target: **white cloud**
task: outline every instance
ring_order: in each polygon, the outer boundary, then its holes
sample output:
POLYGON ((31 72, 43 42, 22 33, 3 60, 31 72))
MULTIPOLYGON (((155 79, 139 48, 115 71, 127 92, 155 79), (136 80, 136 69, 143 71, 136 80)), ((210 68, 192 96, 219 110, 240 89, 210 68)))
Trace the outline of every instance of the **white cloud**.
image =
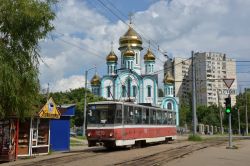
POLYGON ((71 89, 74 89, 84 87, 85 81, 84 76, 73 75, 68 78, 64 78, 57 81, 51 85, 51 91, 54 92, 63 91, 67 91, 71 89))
MULTIPOLYGON (((157 1, 144 11, 136 12, 134 17, 135 29, 141 34, 144 39, 144 47, 147 47, 147 40, 152 40, 151 43, 160 45, 160 48, 178 57, 190 57, 191 50, 200 51, 212 51, 225 53, 230 57, 243 60, 244 59, 249 59, 250 28, 249 30, 250 23, 248 18, 250 14, 249 5, 250 7, 250 1, 240 0, 198 0, 176 0, 172 1, 157 1)), ((126 32, 127 27, 120 21, 113 23, 107 18, 95 9, 90 8, 85 1, 75 0, 65 0, 57 6, 57 19, 54 21, 56 30, 53 34, 56 36, 53 40, 48 39, 41 42, 43 60, 47 65, 41 63, 40 69, 41 73, 40 78, 42 86, 48 82, 56 84, 63 84, 59 81, 73 80, 72 75, 81 77, 86 69, 90 68, 94 65, 98 66, 97 70, 100 75, 106 74, 106 63, 105 58, 110 50, 110 42, 114 41, 114 46, 116 54, 120 57, 119 51, 117 50, 119 38, 122 34, 126 32)), ((159 70, 163 68, 162 62, 157 61, 155 70, 159 70)), ((156 56, 160 59, 164 60, 163 55, 155 51, 156 56)), ((89 72, 89 80, 95 72, 89 72)), ((145 54, 146 49, 144 49, 141 55, 145 54)), ((158 49, 154 46, 153 50, 158 49)))

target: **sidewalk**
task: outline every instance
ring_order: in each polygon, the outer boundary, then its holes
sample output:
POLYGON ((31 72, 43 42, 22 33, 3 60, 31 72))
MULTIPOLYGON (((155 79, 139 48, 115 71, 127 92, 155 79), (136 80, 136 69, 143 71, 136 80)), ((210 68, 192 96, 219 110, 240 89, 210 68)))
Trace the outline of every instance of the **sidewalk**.
POLYGON ((250 156, 249 158, 250 150, 250 140, 243 140, 239 141, 234 141, 233 144, 234 145, 238 147, 238 149, 226 149, 227 143, 217 147, 212 147, 197 151, 186 156, 183 156, 183 158, 179 158, 175 160, 165 164, 163 165, 170 166, 221 166, 246 166, 250 165, 250 156))
POLYGON ((20 164, 35 162, 36 162, 48 159, 57 158, 70 155, 76 154, 77 152, 89 149, 89 147, 85 144, 86 145, 76 146, 72 146, 70 147, 70 151, 68 152, 52 152, 51 154, 45 155, 41 155, 35 156, 24 158, 19 158, 15 161, 6 163, 0 164, 0 166, 14 166, 20 164))

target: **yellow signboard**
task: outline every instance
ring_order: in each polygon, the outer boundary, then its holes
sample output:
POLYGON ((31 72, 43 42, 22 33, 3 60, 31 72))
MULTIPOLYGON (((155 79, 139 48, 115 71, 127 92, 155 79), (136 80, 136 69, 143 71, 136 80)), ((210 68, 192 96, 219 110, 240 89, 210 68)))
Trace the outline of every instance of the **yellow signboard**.
POLYGON ((52 98, 50 98, 40 111, 39 113, 39 117, 42 118, 50 118, 59 119, 61 114, 60 114, 59 110, 58 110, 56 105, 52 98))

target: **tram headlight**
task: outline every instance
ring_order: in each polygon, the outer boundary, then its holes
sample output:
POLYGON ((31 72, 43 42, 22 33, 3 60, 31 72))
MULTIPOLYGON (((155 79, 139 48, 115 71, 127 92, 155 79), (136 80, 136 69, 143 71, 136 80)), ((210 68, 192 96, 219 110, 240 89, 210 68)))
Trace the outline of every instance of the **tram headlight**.
POLYGON ((87 135, 89 138, 91 135, 90 131, 87 135))
POLYGON ((113 132, 111 132, 109 136, 112 137, 113 136, 113 132))

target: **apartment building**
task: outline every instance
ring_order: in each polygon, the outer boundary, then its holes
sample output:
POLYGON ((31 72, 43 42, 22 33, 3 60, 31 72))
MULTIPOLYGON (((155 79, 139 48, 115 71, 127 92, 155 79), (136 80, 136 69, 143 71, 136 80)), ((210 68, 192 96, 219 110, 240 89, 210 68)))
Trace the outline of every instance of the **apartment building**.
MULTIPOLYGON (((236 102, 237 79, 236 76, 236 64, 234 59, 228 58, 226 54, 214 52, 197 52, 194 56, 194 65, 196 80, 196 97, 198 105, 210 105, 214 104, 224 106, 224 100, 228 95, 230 93, 232 104, 233 106, 236 102), (227 88, 223 80, 227 78, 235 79, 230 89, 227 88)), ((191 59, 183 58, 174 58, 174 60, 168 60, 165 64, 165 72, 170 69, 174 76, 175 80, 175 96, 179 97, 181 102, 191 103, 192 93, 192 63, 191 59), (172 68, 167 67, 172 63, 172 68)))

